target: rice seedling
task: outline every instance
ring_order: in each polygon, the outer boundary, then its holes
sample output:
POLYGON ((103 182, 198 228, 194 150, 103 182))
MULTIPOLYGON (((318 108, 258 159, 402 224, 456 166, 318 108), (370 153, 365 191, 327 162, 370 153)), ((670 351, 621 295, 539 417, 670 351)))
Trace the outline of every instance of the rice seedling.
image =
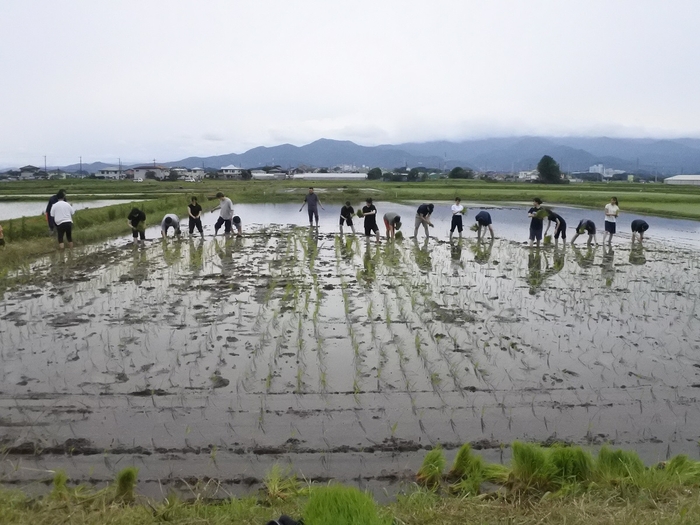
POLYGON ((443 473, 446 466, 446 460, 441 446, 438 445, 427 453, 416 475, 416 481, 420 484, 430 489, 434 490, 438 488, 441 482, 443 473))
POLYGON ((302 514, 305 525, 390 525, 393 521, 390 515, 382 515, 376 503, 370 495, 353 487, 331 484, 331 485, 312 489, 302 514))
POLYGON ((277 500, 285 500, 299 496, 303 492, 303 488, 296 476, 291 472, 289 468, 283 470, 279 464, 275 462, 263 479, 263 484, 265 497, 268 501, 273 502, 277 500))
POLYGON ((131 503, 134 499, 134 492, 137 480, 138 473, 138 469, 134 467, 129 467, 120 471, 117 475, 115 486, 115 501, 125 503, 131 503))
POLYGON ((549 460, 547 452, 538 445, 530 443, 522 443, 516 440, 512 445, 512 488, 517 491, 527 491, 532 490, 545 491, 551 488, 556 471, 553 464, 549 460))
POLYGON ((549 459, 554 469, 553 479, 560 485, 568 483, 583 483, 589 481, 592 475, 594 462, 592 456, 587 452, 576 446, 554 446, 549 451, 549 459))
POLYGON ((605 446, 599 451, 595 466, 595 475, 598 480, 602 482, 610 483, 620 479, 629 478, 638 475, 644 471, 645 467, 638 455, 634 452, 621 450, 612 450, 605 446))

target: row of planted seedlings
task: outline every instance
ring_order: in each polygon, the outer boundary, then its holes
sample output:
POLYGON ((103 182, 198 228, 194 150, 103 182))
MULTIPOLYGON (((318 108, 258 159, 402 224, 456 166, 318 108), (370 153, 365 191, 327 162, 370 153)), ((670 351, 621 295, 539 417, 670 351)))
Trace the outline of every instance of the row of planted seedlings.
POLYGON ((427 453, 416 475, 416 481, 431 490, 464 496, 477 496, 485 491, 494 492, 501 486, 507 492, 498 492, 503 495, 511 494, 541 496, 549 493, 558 492, 579 494, 587 490, 614 489, 622 496, 643 490, 659 494, 687 487, 700 487, 700 462, 692 460, 685 455, 680 455, 647 468, 636 452, 610 448, 604 445, 596 455, 578 446, 562 444, 545 447, 538 444, 515 441, 511 447, 511 464, 488 463, 479 455, 474 454, 469 444, 465 444, 459 449, 449 471, 443 449, 439 445, 427 453), (487 482, 498 486, 488 486, 487 482))

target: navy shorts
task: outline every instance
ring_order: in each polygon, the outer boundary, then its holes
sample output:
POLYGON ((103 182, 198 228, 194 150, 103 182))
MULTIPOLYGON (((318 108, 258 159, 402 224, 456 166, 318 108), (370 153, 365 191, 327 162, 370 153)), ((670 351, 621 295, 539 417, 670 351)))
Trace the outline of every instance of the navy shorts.
POLYGON ((346 222, 348 226, 353 226, 353 222, 351 217, 342 217, 341 215, 339 222, 340 226, 344 225, 346 222))
POLYGON ((609 233, 614 234, 616 233, 616 223, 614 222, 609 221, 605 221, 605 231, 609 233))
POLYGON ((530 231, 529 240, 535 240, 539 241, 542 240, 542 233, 543 233, 542 229, 532 229, 531 227, 530 231))

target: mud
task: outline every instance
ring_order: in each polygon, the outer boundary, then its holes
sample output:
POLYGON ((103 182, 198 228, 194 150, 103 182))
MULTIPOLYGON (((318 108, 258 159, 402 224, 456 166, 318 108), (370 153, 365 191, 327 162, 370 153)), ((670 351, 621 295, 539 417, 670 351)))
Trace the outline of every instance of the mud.
POLYGON ((466 240, 459 245, 437 240, 388 243, 294 227, 258 227, 244 237, 153 241, 140 248, 121 242, 55 256, 32 265, 31 274, 7 279, 0 307, 0 404, 1 482, 24 485, 48 479, 52 470, 63 467, 72 479, 100 485, 129 464, 140 468, 140 480, 153 495, 169 486, 207 485, 209 492, 254 490, 273 462, 283 462, 309 479, 341 478, 370 488, 409 480, 428 449, 440 443, 450 454, 466 441, 492 461, 508 461, 511 440, 562 441, 594 447, 606 443, 637 449, 649 463, 680 452, 696 455, 700 431, 700 340, 698 252, 694 248, 649 241, 640 252, 623 240, 609 248, 550 247, 532 252, 513 240, 497 239, 492 245, 466 240))

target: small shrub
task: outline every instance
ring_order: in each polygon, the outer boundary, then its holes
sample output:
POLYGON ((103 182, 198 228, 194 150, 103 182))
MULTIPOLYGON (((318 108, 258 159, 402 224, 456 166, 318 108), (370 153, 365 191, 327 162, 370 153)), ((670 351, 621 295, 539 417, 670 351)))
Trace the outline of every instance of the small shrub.
POLYGON ((439 445, 427 453, 421 466, 416 476, 417 482, 429 488, 436 488, 440 483, 446 464, 446 460, 441 446, 439 445))
POLYGON ((339 485, 328 485, 330 486, 313 489, 303 512, 304 525, 388 525, 392 522, 390 518, 380 516, 376 502, 370 495, 356 488, 339 485))

